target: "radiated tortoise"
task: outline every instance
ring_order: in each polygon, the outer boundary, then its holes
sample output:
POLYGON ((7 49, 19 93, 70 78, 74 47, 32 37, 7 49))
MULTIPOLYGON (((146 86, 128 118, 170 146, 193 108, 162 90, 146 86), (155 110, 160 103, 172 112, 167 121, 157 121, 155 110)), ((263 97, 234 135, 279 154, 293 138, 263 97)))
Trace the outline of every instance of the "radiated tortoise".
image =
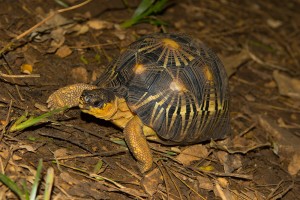
POLYGON ((101 119, 108 120, 123 129, 125 140, 131 152, 137 160, 141 171, 146 172, 151 168, 153 160, 152 153, 145 138, 150 138, 164 144, 177 145, 184 145, 197 143, 214 139, 222 139, 229 131, 229 98, 228 79, 224 68, 220 60, 214 52, 198 40, 182 34, 157 33, 142 37, 132 44, 118 57, 109 65, 107 70, 95 83, 89 84, 80 83, 63 87, 52 94, 48 100, 48 106, 52 108, 67 106, 79 106, 83 111, 101 119))

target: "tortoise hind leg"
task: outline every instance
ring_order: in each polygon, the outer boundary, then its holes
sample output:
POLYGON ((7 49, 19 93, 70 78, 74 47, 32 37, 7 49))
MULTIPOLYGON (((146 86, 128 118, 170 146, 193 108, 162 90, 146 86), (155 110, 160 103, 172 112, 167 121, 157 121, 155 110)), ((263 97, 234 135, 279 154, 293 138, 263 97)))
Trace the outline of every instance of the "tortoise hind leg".
POLYGON ((88 84, 80 83, 77 84, 69 85, 59 89, 52 93, 49 97, 47 101, 48 105, 48 107, 52 109, 59 108, 67 106, 68 107, 73 107, 78 106, 80 97, 82 93, 85 90, 89 90, 94 89, 97 87, 96 86, 88 84))
POLYGON ((125 128, 124 129, 124 134, 125 140, 130 150, 136 159, 137 159, 140 170, 143 173, 149 170, 152 166, 153 160, 151 151, 146 140, 145 136, 143 132, 143 125, 142 121, 137 117, 139 116, 134 116, 127 124, 125 128))

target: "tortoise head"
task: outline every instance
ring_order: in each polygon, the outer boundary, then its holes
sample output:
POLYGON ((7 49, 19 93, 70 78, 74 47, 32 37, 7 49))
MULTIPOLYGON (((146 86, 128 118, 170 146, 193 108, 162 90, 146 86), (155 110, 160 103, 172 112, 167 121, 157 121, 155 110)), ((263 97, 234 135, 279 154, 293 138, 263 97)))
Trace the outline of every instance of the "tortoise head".
POLYGON ((80 98, 80 101, 79 106, 83 112, 90 114, 98 118, 109 120, 111 116, 113 116, 117 111, 117 98, 114 93, 113 91, 108 90, 101 88, 97 89, 89 90, 84 90, 80 98))

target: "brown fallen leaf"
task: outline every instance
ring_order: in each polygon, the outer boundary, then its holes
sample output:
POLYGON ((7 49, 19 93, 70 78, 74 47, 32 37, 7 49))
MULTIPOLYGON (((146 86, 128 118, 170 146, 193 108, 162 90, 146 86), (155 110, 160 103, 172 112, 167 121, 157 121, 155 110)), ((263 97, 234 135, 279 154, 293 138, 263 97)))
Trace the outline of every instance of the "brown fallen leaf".
POLYGON ((66 31, 62 28, 58 28, 54 30, 50 33, 50 36, 52 39, 50 46, 51 46, 47 51, 48 53, 52 53, 56 52, 56 50, 64 44, 65 40, 65 35, 66 31))
POLYGON ((158 186, 163 183, 163 177, 158 168, 155 168, 155 169, 146 174, 142 180, 141 179, 141 184, 144 189, 145 189, 146 193, 150 195, 151 196, 153 196, 156 191, 157 193, 158 186))
POLYGON ((300 148, 299 144, 300 142, 300 138, 299 138, 292 133, 286 129, 279 127, 279 125, 267 115, 258 115, 258 122, 260 126, 274 138, 279 145, 281 145, 286 148, 286 150, 292 151, 292 152, 296 151, 300 152, 300 148))
POLYGON ((214 187, 214 185, 210 178, 199 176, 197 176, 198 186, 199 188, 207 190, 212 191, 214 187))
POLYGON ((274 29, 278 28, 279 27, 283 24, 282 21, 273 19, 272 18, 268 18, 270 19, 266 19, 268 20, 266 21, 269 26, 274 29))
POLYGON ((71 74, 72 78, 78 82, 84 83, 88 83, 89 82, 88 79, 88 73, 86 69, 87 68, 82 67, 79 67, 75 68, 71 70, 71 74))
POLYGON ((287 75, 278 71, 279 70, 275 70, 273 73, 273 76, 278 86, 279 92, 281 95, 290 97, 291 98, 300 100, 300 79, 294 78, 287 75))
POLYGON ((235 154, 230 154, 226 152, 222 151, 218 151, 216 154, 220 162, 224 168, 224 171, 227 173, 231 173, 235 170, 240 168, 242 165, 241 155, 235 154))
POLYGON ((90 28, 89 27, 88 25, 84 24, 76 24, 76 25, 72 27, 70 31, 74 32, 75 36, 82 35, 88 32, 90 28))
POLYGON ((113 23, 107 21, 94 19, 95 20, 91 20, 87 22, 87 25, 91 28, 97 30, 108 29, 112 29, 114 27, 113 23))
POLYGON ((60 47, 59 47, 55 54, 56 55, 60 57, 60 58, 64 58, 72 54, 72 51, 68 46, 64 45, 60 47))
POLYGON ((67 153, 67 149, 63 148, 59 148, 61 149, 56 149, 58 150, 54 151, 54 157, 56 158, 63 157, 69 155, 67 153))
POLYGON ((79 180, 72 176, 68 173, 67 172, 64 172, 60 173, 59 177, 65 182, 69 184, 69 185, 73 185, 78 184, 82 181, 80 180, 79 180))
POLYGON ((229 78, 231 76, 237 71, 237 69, 249 60, 250 58, 248 51, 245 49, 243 49, 240 53, 227 57, 220 55, 220 57, 223 62, 225 69, 229 78))
POLYGON ((12 156, 12 159, 15 161, 23 160, 21 159, 23 158, 15 154, 12 156))
POLYGON ((22 145, 19 145, 19 148, 25 149, 30 152, 36 152, 36 148, 34 148, 34 147, 30 145, 24 145, 26 144, 22 145))
POLYGON ((178 160, 183 164, 187 166, 191 164, 191 162, 207 157, 208 153, 208 152, 207 148, 203 145, 199 144, 195 145, 193 145, 183 150, 176 158, 178 160))

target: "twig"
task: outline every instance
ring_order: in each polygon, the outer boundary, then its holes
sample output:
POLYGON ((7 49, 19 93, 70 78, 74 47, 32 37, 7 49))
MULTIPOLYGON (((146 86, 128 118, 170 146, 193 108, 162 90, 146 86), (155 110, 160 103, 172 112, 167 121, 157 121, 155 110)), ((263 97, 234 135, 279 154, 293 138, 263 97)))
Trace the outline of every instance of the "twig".
POLYGON ((228 200, 228 199, 225 194, 223 190, 217 181, 215 183, 216 190, 221 198, 223 200, 228 200))
POLYGON ((256 122, 255 122, 246 129, 239 134, 239 137, 241 137, 246 134, 250 131, 256 127, 256 122))
POLYGON ((9 78, 38 78, 41 76, 39 74, 35 74, 25 75, 11 75, 5 74, 0 71, 0 77, 9 78))
POLYGON ((120 163, 116 162, 116 165, 120 166, 119 167, 127 172, 140 181, 141 181, 142 177, 135 173, 131 170, 128 169, 122 165, 120 163))
MULTIPOLYGON (((159 161, 155 162, 163 178, 163 182, 165 183, 166 193, 167 200, 168 199, 170 199, 170 189, 168 181, 168 179, 165 172, 162 170, 165 170, 167 173, 167 170, 162 161, 161 160, 157 160, 159 161), (162 163, 161 164, 160 166, 158 162, 162 163), (163 165, 164 169, 162 168, 163 165)), ((174 183, 176 190, 177 188, 177 187, 174 183)), ((177 192, 181 195, 179 191, 177 192)), ((172 178, 170 176, 168 177, 172 178)), ((173 181, 171 178, 172 181, 173 183, 173 181)))
MULTIPOLYGON (((161 163, 164 168, 164 169, 170 178, 170 179, 174 186, 176 190, 179 195, 180 200, 183 200, 183 197, 180 189, 177 185, 175 181, 170 173, 170 172, 167 168, 163 162, 161 162, 161 163)), ((159 167, 162 174, 164 178, 166 185, 166 189, 168 200, 169 198, 170 193, 169 189, 170 190, 167 183, 168 182, 166 177, 167 177, 163 172, 163 170, 159 167)), ((159 166, 158 164, 157 166, 159 166)))
POLYGON ((294 182, 291 183, 288 187, 278 194, 276 196, 275 192, 279 190, 279 188, 281 188, 284 181, 282 179, 277 185, 268 196, 267 199, 268 200, 270 199, 271 200, 281 199, 287 192, 293 188, 294 184, 294 182))
POLYGON ((205 174, 209 174, 214 175, 220 177, 227 177, 238 178, 248 180, 252 180, 253 178, 253 176, 251 175, 240 174, 234 173, 227 173, 217 172, 202 170, 198 169, 194 169, 194 171, 198 171, 197 170, 205 174))
POLYGON ((247 154, 249 152, 259 148, 270 147, 272 147, 272 144, 268 142, 263 144, 260 144, 253 146, 246 148, 248 149, 242 150, 243 149, 239 150, 229 149, 228 147, 224 145, 220 145, 215 142, 212 140, 209 145, 210 145, 211 148, 219 149, 227 152, 230 154, 237 154, 235 153, 243 154, 247 154))
POLYGON ((75 141, 70 140, 72 139, 66 138, 61 137, 46 133, 38 133, 41 135, 45 137, 48 137, 53 138, 59 140, 65 141, 78 147, 92 154, 93 153, 92 150, 91 150, 87 147, 79 142, 75 141))
MULTIPOLYGON (((128 150, 124 150, 120 149, 122 150, 108 151, 110 152, 104 152, 89 154, 79 154, 67 156, 64 156, 58 157, 54 160, 67 160, 77 158, 90 157, 94 157, 99 156, 108 157, 114 155, 121 154, 119 153, 124 153, 128 150)), ((54 159, 44 159, 44 161, 49 161, 54 159)))
POLYGON ((171 173, 179 180, 187 187, 192 191, 201 199, 206 200, 206 199, 193 188, 187 184, 187 183, 182 180, 181 179, 177 174, 179 172, 177 172, 173 170, 171 170, 171 173))
POLYGON ((250 51, 248 45, 246 45, 246 50, 252 60, 253 60, 259 64, 263 65, 261 66, 266 66, 270 67, 274 69, 277 69, 283 71, 288 71, 288 69, 282 67, 274 64, 265 62, 263 61, 259 58, 253 53, 250 51))
POLYGON ((99 181, 99 179, 105 180, 103 184, 105 186, 113 188, 115 190, 120 191, 133 196, 138 199, 144 199, 141 197, 145 197, 146 195, 136 190, 129 188, 126 187, 121 184, 116 182, 113 180, 102 176, 91 174, 90 174, 86 171, 82 169, 71 166, 64 164, 60 163, 60 165, 73 170, 74 171, 69 171, 76 174, 77 174, 95 181, 99 181))

